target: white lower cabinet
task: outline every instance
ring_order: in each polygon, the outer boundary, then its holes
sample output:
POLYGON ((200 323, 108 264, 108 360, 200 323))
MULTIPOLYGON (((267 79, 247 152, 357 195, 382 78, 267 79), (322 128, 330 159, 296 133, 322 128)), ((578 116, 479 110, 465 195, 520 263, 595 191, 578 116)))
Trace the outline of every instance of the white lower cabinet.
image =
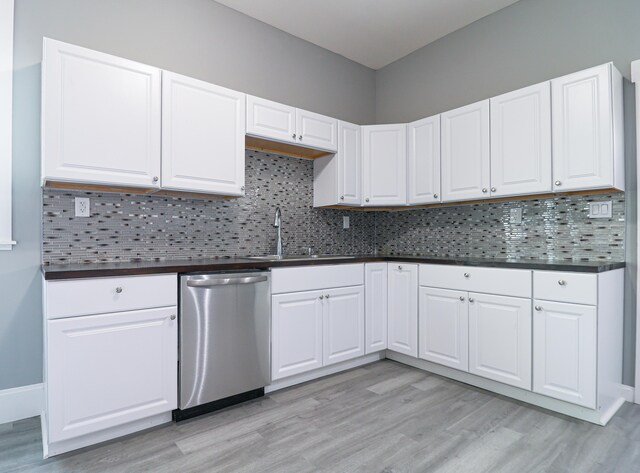
POLYGON ((535 314, 533 322, 534 360, 533 391, 545 395, 594 409, 596 407, 597 331, 596 307, 592 306, 568 303, 562 303, 535 299, 535 314))
POLYGON ((323 320, 323 366, 329 365, 361 356, 365 354, 364 337, 365 311, 364 290, 363 286, 352 287, 327 290, 324 301, 323 320))
POLYGON ((376 352, 387 349, 388 290, 388 263, 369 263, 365 265, 365 350, 367 354, 376 352))
POLYGON ((473 293, 469 293, 468 299, 469 315, 469 372, 487 378, 524 389, 531 389, 531 361, 532 353, 531 332, 531 300, 529 299, 473 293))
POLYGON ((176 309, 172 307, 136 311, 49 320, 47 324, 48 351, 47 360, 49 442, 57 442, 92 433, 157 414, 173 410, 177 407, 177 342, 178 324, 175 318, 176 309))
POLYGON ((277 379, 311 370, 322 366, 323 362, 322 350, 323 324, 323 302, 325 291, 309 291, 289 294, 280 294, 272 296, 272 379, 277 379))
POLYGON ((388 268, 388 349, 414 357, 418 357, 418 264, 403 264, 389 263, 388 268))
POLYGON ((464 371, 468 371, 468 306, 466 302, 466 292, 425 287, 421 287, 419 291, 419 354, 420 358, 464 371))

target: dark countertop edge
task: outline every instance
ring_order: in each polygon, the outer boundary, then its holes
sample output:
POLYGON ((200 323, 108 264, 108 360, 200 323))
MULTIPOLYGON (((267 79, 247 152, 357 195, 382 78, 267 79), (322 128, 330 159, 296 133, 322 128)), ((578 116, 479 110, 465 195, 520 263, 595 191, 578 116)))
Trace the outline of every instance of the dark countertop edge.
POLYGON ((353 258, 327 259, 295 261, 259 261, 242 258, 156 262, 106 263, 93 263, 70 265, 41 265, 45 280, 56 280, 143 275, 175 273, 207 272, 212 271, 262 269, 284 267, 379 262, 396 262, 484 267, 575 272, 598 273, 626 267, 626 262, 605 261, 585 262, 530 260, 509 261, 502 259, 455 259, 409 256, 360 256, 353 258))

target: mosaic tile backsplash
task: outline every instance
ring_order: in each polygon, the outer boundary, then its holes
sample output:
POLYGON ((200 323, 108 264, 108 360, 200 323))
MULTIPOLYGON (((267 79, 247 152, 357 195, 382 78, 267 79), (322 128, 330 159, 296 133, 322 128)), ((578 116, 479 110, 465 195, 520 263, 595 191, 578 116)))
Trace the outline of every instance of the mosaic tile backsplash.
POLYGON ((313 161, 271 155, 248 150, 246 157, 246 196, 242 198, 201 200, 185 198, 52 190, 43 190, 43 260, 44 264, 202 258, 221 256, 239 256, 269 254, 275 251, 274 211, 278 205, 282 211, 284 248, 287 254, 305 254, 309 247, 319 254, 395 254, 449 256, 624 260, 624 194, 561 197, 499 203, 488 203, 406 211, 378 212, 345 211, 313 208, 313 161), (613 205, 612 219, 588 219, 588 201, 612 200, 613 205), (75 218, 73 197, 90 196, 92 216, 88 218, 75 218), (522 224, 510 224, 511 208, 522 208, 522 224), (342 229, 342 216, 350 216, 350 229, 342 229))

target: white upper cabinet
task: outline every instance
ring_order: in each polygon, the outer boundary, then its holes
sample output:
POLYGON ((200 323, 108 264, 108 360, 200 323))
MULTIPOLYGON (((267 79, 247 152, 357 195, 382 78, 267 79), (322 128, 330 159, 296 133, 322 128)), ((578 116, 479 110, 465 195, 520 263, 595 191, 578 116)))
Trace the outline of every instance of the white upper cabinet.
POLYGON ((414 357, 418 357, 418 266, 414 264, 402 264, 388 263, 388 349, 414 357))
POLYGON ((314 159, 314 206, 345 205, 360 206, 362 202, 362 164, 361 141, 361 126, 346 122, 338 121, 338 151, 335 155, 314 159))
POLYGON ((496 197, 542 193, 552 191, 551 169, 552 165, 551 150, 551 104, 550 81, 539 84, 502 95, 491 99, 491 195, 496 197))
POLYGON ((553 163, 554 191, 564 191, 613 187, 624 191, 624 163, 622 77, 617 69, 610 63, 552 80, 553 163))
POLYGON ((490 147, 489 124, 489 99, 441 114, 442 137, 441 174, 442 202, 470 200, 490 197, 490 147))
POLYGON ((363 144, 362 148, 363 156, 363 172, 364 206, 406 205, 407 201, 406 179, 407 159, 407 133, 405 124, 392 124, 390 125, 375 125, 362 127, 363 144))
POLYGON ((338 122, 336 119, 304 110, 296 109, 296 131, 298 143, 304 146, 332 151, 338 151, 338 122))
POLYGON ((42 83, 42 181, 75 182, 102 185, 122 185, 134 187, 152 188, 160 186, 161 104, 161 73, 159 69, 117 57, 45 38, 43 46, 42 83))
POLYGON ((430 117, 407 124, 408 136, 407 187, 409 204, 424 204, 440 202, 440 115, 430 117))
POLYGON ((174 73, 163 71, 162 98, 162 187, 166 189, 226 195, 239 196, 244 194, 245 165, 245 94, 174 73))
POLYGON ((296 124, 296 108, 250 95, 246 95, 247 108, 246 121, 246 133, 252 135, 289 143, 297 143, 296 124))
POLYGON ((484 294, 468 293, 469 309, 469 372, 487 378, 524 389, 531 390, 532 338, 531 299, 508 297, 484 294))

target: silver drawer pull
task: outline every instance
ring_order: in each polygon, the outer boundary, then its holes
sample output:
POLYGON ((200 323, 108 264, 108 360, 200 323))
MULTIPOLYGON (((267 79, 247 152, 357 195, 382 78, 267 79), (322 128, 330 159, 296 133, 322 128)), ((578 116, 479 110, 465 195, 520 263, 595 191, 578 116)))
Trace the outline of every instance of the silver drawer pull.
POLYGON ((398 270, 402 270, 403 268, 400 264, 398 267, 398 270))
POLYGON ((324 298, 324 295, 320 295, 319 298, 321 300, 325 299, 324 298))
POLYGON ((474 299, 470 297, 469 299, 468 299, 470 303, 473 303, 474 301, 474 299))
POLYGON ((173 313, 170 317, 170 320, 174 320, 176 319, 176 315, 174 314, 173 313))
POLYGON ((464 274, 465 279, 466 278, 470 278, 470 273, 466 272, 464 274))
POLYGON ((327 300, 328 299, 330 298, 330 294, 328 294, 325 296, 327 300))
POLYGON ((224 278, 205 280, 187 280, 187 286, 192 287, 206 288, 223 285, 232 285, 249 284, 267 281, 267 276, 254 276, 250 277, 230 278, 224 278))
POLYGON ((559 280, 558 283, 560 286, 564 286, 566 285, 566 281, 564 280, 559 280))
POLYGON ((463 302, 465 299, 465 297, 464 296, 460 296, 459 299, 459 300, 463 302))
POLYGON ((117 294, 121 294, 123 292, 123 288, 121 287, 117 287, 115 290, 115 291, 117 294))
POLYGON ((536 311, 541 311, 542 309, 542 307, 538 305, 536 305, 535 308, 536 311))

